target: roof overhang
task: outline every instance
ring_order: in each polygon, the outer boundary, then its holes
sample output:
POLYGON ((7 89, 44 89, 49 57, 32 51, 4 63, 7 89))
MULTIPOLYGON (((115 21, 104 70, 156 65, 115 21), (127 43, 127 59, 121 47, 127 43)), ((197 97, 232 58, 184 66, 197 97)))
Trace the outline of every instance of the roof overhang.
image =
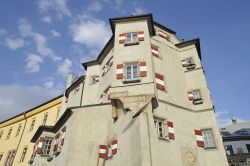
POLYGON ((70 92, 74 89, 76 89, 74 88, 80 84, 80 83, 84 81, 85 77, 85 75, 83 75, 79 77, 66 89, 65 94, 65 96, 68 97, 70 92))
POLYGON ((247 136, 233 136, 223 137, 223 142, 235 141, 239 141, 250 140, 250 135, 245 135, 247 136))
POLYGON ((200 46, 200 42, 199 38, 195 38, 197 39, 194 39, 182 42, 182 43, 175 44, 176 47, 181 48, 191 45, 195 45, 196 49, 197 49, 198 55, 201 61, 201 53, 200 46))

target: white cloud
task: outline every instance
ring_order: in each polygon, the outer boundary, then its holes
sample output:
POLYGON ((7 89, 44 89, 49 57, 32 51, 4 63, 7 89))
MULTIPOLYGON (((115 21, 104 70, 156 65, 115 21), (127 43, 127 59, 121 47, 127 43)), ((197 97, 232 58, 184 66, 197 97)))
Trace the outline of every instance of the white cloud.
POLYGON ((58 75, 59 73, 62 77, 66 77, 67 75, 71 70, 72 65, 72 61, 66 58, 61 65, 58 66, 58 71, 57 69, 58 75))
POLYGON ((44 12, 48 12, 51 11, 55 12, 57 17, 60 19, 64 16, 71 16, 71 13, 67 6, 67 0, 39 0, 38 2, 38 6, 40 10, 40 11, 44 12))
POLYGON ((18 27, 20 34, 24 37, 29 37, 33 38, 34 41, 36 45, 37 50, 39 54, 45 57, 49 57, 53 60, 55 61, 62 60, 62 58, 56 55, 52 49, 47 46, 47 38, 41 34, 39 33, 34 32, 32 29, 32 27, 29 22, 25 19, 21 19, 20 18, 18 27))
POLYGON ((51 89, 53 88, 55 84, 53 80, 50 80, 44 83, 44 84, 46 88, 51 89))
POLYGON ((6 38, 4 41, 4 43, 9 49, 14 50, 15 50, 24 46, 24 40, 20 38, 6 38))
POLYGON ((27 72, 30 73, 39 72, 40 70, 40 65, 43 61, 43 60, 40 56, 33 54, 29 54, 26 59, 27 64, 26 65, 27 72))
POLYGON ((78 22, 71 25, 70 28, 70 33, 72 37, 73 41, 84 45, 90 48, 102 48, 106 42, 107 42, 111 35, 110 29, 108 25, 102 20, 101 20, 86 16, 82 16, 78 22))
POLYGON ((7 34, 7 32, 4 28, 0 28, 0 36, 3 36, 7 34))
POLYGON ((54 89, 47 89, 43 87, 39 86, 31 86, 11 85, 0 85, 0 94, 1 92, 0 101, 0 121, 6 120, 6 119, 32 108, 49 100, 58 95, 62 94, 62 90, 53 88, 54 89))
POLYGON ((139 15, 145 13, 144 9, 143 9, 140 7, 135 7, 133 12, 131 13, 134 15, 139 15))
POLYGON ((232 125, 232 121, 231 119, 232 117, 236 118, 238 123, 244 122, 248 121, 247 120, 240 117, 234 116, 231 115, 227 110, 223 109, 220 111, 216 111, 215 114, 219 127, 224 127, 230 125, 232 125))
POLYGON ((101 3, 99 2, 101 1, 95 1, 93 2, 87 7, 87 11, 90 12, 97 12, 101 11, 103 7, 101 3))
POLYGON ((51 30, 51 33, 53 38, 60 37, 62 35, 60 33, 55 30, 51 30))
POLYGON ((51 23, 52 21, 52 20, 51 16, 46 16, 44 17, 40 20, 46 23, 51 23))

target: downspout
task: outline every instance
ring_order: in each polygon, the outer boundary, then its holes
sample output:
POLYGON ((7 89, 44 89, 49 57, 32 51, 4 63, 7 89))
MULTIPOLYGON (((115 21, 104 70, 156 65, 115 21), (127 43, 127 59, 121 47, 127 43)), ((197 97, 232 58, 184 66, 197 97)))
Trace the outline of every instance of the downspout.
POLYGON ((25 121, 21 135, 21 137, 20 137, 16 151, 16 154, 18 150, 20 146, 20 145, 23 135, 24 131, 26 127, 27 120, 26 116, 26 112, 23 113, 23 114, 25 121))

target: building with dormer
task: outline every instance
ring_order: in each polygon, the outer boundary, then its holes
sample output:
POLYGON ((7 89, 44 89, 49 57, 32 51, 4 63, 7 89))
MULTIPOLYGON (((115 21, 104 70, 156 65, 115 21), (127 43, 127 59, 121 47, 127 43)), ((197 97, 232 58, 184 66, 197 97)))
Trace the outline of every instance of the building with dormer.
POLYGON ((33 153, 29 162, 30 165, 73 166, 83 165, 90 166, 162 166, 166 165, 173 166, 228 166, 226 155, 224 151, 222 140, 215 118, 214 110, 201 61, 200 40, 196 39, 185 41, 179 40, 174 31, 154 21, 152 14, 109 19, 112 32, 112 36, 95 60, 82 63, 87 75, 77 78, 73 83, 71 74, 68 78, 68 85, 63 99, 59 118, 54 126, 40 126, 30 141, 35 144, 33 153))

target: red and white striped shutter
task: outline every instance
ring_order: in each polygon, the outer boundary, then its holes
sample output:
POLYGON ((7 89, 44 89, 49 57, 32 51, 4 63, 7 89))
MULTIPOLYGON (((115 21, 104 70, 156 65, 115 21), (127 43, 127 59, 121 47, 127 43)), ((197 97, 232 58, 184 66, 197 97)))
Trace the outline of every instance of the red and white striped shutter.
POLYGON ((192 90, 190 90, 187 92, 189 100, 193 100, 194 99, 194 95, 192 90))
POLYGON ((107 145, 99 145, 99 158, 107 158, 108 156, 108 149, 107 145))
POLYGON ((168 129, 168 133, 169 139, 175 140, 175 134, 174 129, 173 122, 168 121, 167 123, 168 129))
POLYGON ((62 131, 61 144, 62 147, 64 144, 65 136, 66 130, 66 126, 64 126, 61 131, 62 131))
POLYGON ((117 67, 116 74, 116 78, 119 79, 123 79, 123 64, 118 64, 117 67))
POLYGON ((199 147, 204 147, 205 146, 204 141, 202 134, 202 131, 200 130, 194 130, 196 138, 198 148, 199 147))
POLYGON ((138 40, 140 41, 144 41, 144 31, 139 31, 138 34, 138 40))
POLYGON ((119 37, 119 43, 121 44, 125 43, 126 39, 125 34, 120 34, 119 37))
POLYGON ((118 140, 117 139, 113 139, 112 142, 112 155, 115 155, 117 152, 118 144, 118 140))
POLYGON ((41 154, 42 152, 43 145, 44 139, 44 137, 39 137, 37 146, 36 151, 37 154, 41 154))
POLYGON ((153 56, 158 57, 159 57, 159 51, 158 47, 151 45, 151 51, 153 56))
POLYGON ((95 76, 95 82, 99 82, 99 76, 95 76))
POLYGON ((158 33, 160 37, 167 38, 167 36, 166 32, 162 31, 163 30, 158 30, 158 33))
POLYGON ((54 143, 53 151, 56 151, 58 147, 60 134, 61 133, 57 133, 55 136, 54 143))
POLYGON ((187 67, 187 63, 186 60, 181 60, 182 67, 187 67))
POLYGON ((147 62, 144 61, 140 62, 140 77, 146 77, 147 75, 147 70, 146 63, 147 62))
POLYGON ((156 87, 158 89, 165 91, 165 87, 164 76, 161 75, 157 73, 155 73, 156 87))

